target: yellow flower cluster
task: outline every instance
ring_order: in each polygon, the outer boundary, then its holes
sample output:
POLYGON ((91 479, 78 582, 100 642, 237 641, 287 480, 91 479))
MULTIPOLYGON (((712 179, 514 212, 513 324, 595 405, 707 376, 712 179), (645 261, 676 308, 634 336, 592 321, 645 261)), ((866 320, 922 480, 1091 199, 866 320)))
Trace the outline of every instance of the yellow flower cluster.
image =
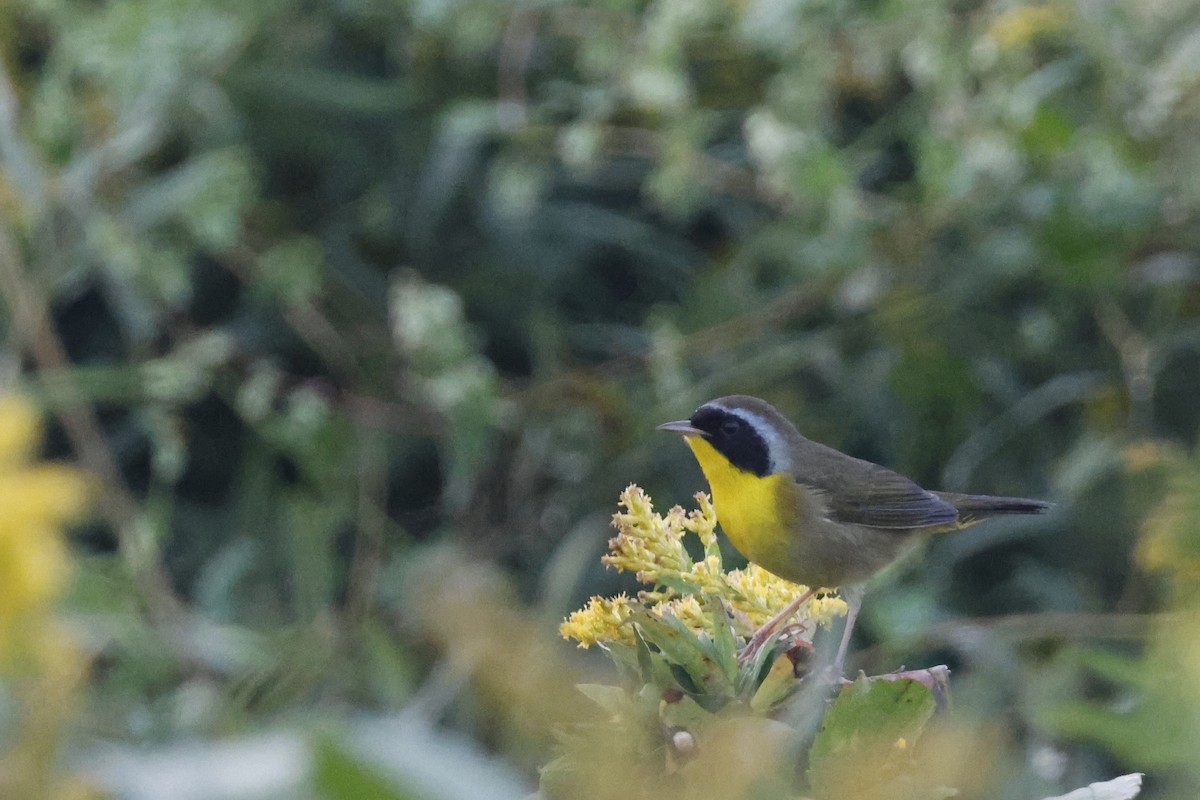
POLYGON ((1001 13, 993 22, 988 31, 988 35, 1002 47, 1010 49, 1022 46, 1039 36, 1055 32, 1063 28, 1070 20, 1068 11, 1064 6, 1048 4, 1025 4, 1012 7, 1001 13))
POLYGON ((1200 538, 1196 531, 1195 521, 1200 511, 1200 461, 1184 458, 1164 448, 1154 455, 1146 446, 1136 453, 1127 453, 1127 461, 1131 471, 1162 467, 1170 489, 1146 517, 1135 554, 1142 567, 1148 570, 1168 572, 1174 579, 1175 590, 1186 590, 1200 600, 1200 538))
MULTIPOLYGON (((736 594, 737 599, 733 603, 734 608, 741 612, 755 628, 761 625, 807 588, 782 579, 751 562, 745 570, 733 570, 723 575, 724 580, 736 594)), ((844 616, 847 610, 846 602, 839 597, 824 594, 810 599, 804 606, 806 619, 827 627, 835 617, 844 616)))
POLYGON ((83 510, 89 493, 85 479, 79 472, 63 466, 30 463, 40 438, 39 420, 33 408, 21 397, 0 395, 0 665, 26 642, 36 640, 40 634, 32 618, 62 593, 68 573, 68 560, 60 530, 63 523, 83 510))
MULTIPOLYGON (((672 615, 696 632, 711 630, 715 622, 698 598, 707 595, 721 599, 730 611, 737 633, 748 635, 806 590, 751 563, 745 570, 724 571, 715 533, 717 518, 708 494, 696 494, 697 508, 689 512, 676 505, 665 516, 655 513, 651 499, 641 488, 631 484, 621 494, 619 504, 625 510, 614 515, 613 523, 620 533, 609 542, 610 553, 602 558, 604 564, 635 573, 638 580, 652 588, 639 592, 636 602, 623 594, 613 598, 592 597, 586 606, 568 617, 559 628, 563 637, 576 640, 582 648, 611 641, 632 642, 633 635, 627 622, 637 608, 648 608, 660 615, 672 615), (692 559, 684 544, 684 534, 690 532, 697 536, 706 555, 698 561, 692 559)), ((805 618, 817 624, 828 625, 833 617, 846 613, 846 604, 839 597, 812 598, 804 607, 805 618)))
POLYGON ((0 395, 0 680, 11 705, 17 735, 8 739, 0 753, 0 797, 89 797, 86 786, 74 777, 61 775, 56 753, 76 712, 76 697, 86 673, 86 658, 57 616, 55 605, 65 588, 71 567, 62 533, 63 524, 83 511, 92 492, 84 475, 68 467, 34 461, 41 432, 37 412, 27 401, 15 395, 0 395))
POLYGON ((591 597, 585 607, 575 612, 562 622, 559 630, 563 638, 575 639, 581 648, 588 648, 592 645, 612 641, 621 641, 627 643, 632 641, 632 632, 625 623, 633 613, 633 607, 628 596, 623 593, 613 598, 591 597))
POLYGON ((709 504, 686 515, 680 506, 673 507, 665 518, 655 513, 650 498, 637 485, 631 485, 622 492, 619 503, 626 511, 614 514, 613 525, 621 532, 609 542, 610 554, 603 557, 602 562, 619 570, 634 572, 641 583, 654 584, 662 574, 682 574, 694 565, 683 544, 683 534, 689 530, 697 534, 706 548, 715 540, 715 517, 709 504))

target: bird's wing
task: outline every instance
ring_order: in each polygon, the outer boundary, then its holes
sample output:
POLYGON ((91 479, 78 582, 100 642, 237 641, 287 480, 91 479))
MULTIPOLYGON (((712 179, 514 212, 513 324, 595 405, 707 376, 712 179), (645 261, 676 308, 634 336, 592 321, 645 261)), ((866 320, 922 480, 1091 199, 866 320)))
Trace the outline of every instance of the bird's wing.
POLYGON ((907 478, 882 466, 855 458, 818 445, 819 451, 810 450, 808 455, 825 464, 814 470, 806 469, 804 475, 796 475, 796 481, 822 492, 827 503, 829 516, 834 521, 871 527, 898 530, 931 527, 955 523, 959 515, 955 506, 907 478))

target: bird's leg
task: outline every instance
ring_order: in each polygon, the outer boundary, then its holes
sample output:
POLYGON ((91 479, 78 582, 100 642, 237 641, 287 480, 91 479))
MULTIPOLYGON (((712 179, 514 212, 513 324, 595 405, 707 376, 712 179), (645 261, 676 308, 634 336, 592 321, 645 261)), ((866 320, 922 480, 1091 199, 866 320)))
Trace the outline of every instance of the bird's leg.
POLYGON ((747 643, 738 654, 739 662, 745 664, 753 661, 759 651, 779 627, 795 615, 800 608, 815 592, 816 588, 810 588, 790 603, 781 611, 766 622, 755 632, 747 643))
POLYGON ((844 631, 838 648, 833 667, 835 677, 840 677, 843 673, 843 665, 857 617, 862 605, 864 591, 862 585, 842 588, 842 594, 847 603, 847 611, 844 631))

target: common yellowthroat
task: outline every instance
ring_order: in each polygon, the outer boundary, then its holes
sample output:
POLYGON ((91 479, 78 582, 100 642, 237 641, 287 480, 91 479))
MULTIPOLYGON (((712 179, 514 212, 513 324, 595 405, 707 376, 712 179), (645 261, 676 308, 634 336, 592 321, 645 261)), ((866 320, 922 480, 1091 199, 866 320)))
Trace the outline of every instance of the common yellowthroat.
POLYGON ((961 529, 992 516, 1041 513, 1052 505, 1040 500, 928 491, 896 472, 805 438, 787 418, 765 401, 752 396, 734 395, 714 399, 700 406, 689 419, 665 423, 658 429, 681 433, 694 454, 710 486, 716 516, 730 541, 745 558, 783 578, 812 588, 759 630, 743 652, 756 653, 777 627, 791 617, 817 588, 843 587, 849 607, 845 629, 834 666, 840 671, 862 597, 862 584, 918 541, 919 535, 961 529))

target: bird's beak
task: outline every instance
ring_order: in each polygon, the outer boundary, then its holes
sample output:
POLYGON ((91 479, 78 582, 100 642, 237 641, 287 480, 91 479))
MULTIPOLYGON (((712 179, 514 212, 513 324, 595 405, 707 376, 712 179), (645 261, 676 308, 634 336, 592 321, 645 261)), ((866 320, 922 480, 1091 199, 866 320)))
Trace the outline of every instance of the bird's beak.
POLYGON ((658 425, 656 429, 678 433, 687 436, 705 437, 705 433, 691 424, 689 420, 680 420, 665 423, 658 425))

